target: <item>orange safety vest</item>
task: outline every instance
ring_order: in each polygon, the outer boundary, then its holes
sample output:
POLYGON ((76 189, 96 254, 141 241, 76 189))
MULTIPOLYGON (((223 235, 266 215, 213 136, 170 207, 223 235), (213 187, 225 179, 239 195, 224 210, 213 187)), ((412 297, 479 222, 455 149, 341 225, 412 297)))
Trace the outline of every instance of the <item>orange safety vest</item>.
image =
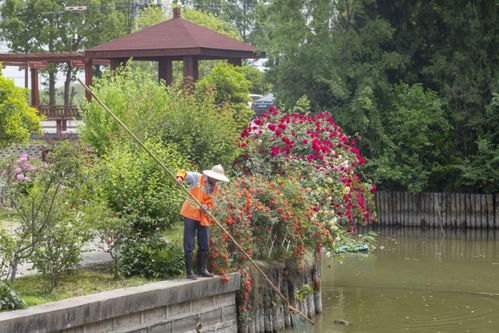
MULTIPOLYGON (((211 223, 210 219, 208 215, 203 213, 200 208, 198 204, 188 195, 181 209, 180 214, 183 216, 196 221, 199 221, 202 226, 209 226, 211 223)), ((207 194, 205 185, 206 183, 206 175, 201 175, 197 183, 189 192, 202 204, 207 205, 209 209, 214 208, 213 198, 217 195, 218 191, 218 187, 216 184, 213 190, 212 194, 207 194)))

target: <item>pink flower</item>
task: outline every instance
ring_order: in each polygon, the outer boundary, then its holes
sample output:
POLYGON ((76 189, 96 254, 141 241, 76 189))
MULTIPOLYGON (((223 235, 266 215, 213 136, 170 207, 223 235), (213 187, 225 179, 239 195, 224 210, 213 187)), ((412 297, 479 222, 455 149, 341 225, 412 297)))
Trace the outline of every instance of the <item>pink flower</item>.
POLYGON ((8 174, 8 170, 3 170, 1 174, 3 176, 8 174))
POLYGON ((23 163, 27 161, 28 159, 27 154, 25 153, 23 153, 18 161, 19 163, 23 163))
POLYGON ((271 156, 275 156, 278 155, 279 151, 279 148, 275 146, 271 147, 271 156))
POLYGON ((13 171, 17 174, 18 174, 22 173, 22 169, 18 167, 13 171))
POLYGON ((371 186, 370 191, 372 193, 373 193, 377 190, 377 186, 375 184, 371 186))
POLYGON ((23 174, 21 173, 17 175, 16 178, 20 181, 24 180, 25 178, 23 174))

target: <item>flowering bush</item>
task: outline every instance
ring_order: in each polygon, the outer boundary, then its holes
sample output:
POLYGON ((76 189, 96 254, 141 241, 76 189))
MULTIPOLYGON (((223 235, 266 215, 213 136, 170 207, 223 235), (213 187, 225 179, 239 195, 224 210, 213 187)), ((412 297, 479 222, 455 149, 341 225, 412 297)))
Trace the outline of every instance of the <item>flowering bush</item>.
POLYGON ((93 205, 89 201, 92 183, 86 158, 78 146, 68 143, 59 143, 49 155, 47 163, 29 160, 28 156, 24 154, 18 159, 4 165, 1 175, 6 179, 6 200, 16 211, 19 217, 19 222, 14 233, 2 235, 2 240, 0 246, 1 256, 8 259, 8 271, 2 270, 5 279, 10 277, 11 282, 14 282, 18 264, 29 259, 34 265, 45 277, 49 278, 50 289, 56 286, 59 278, 62 274, 73 268, 79 263, 81 251, 85 243, 92 236, 89 224, 93 219, 90 211, 93 205))
POLYGON ((369 208, 372 203, 371 192, 375 191, 375 186, 371 186, 361 181, 360 176, 356 172, 356 168, 364 164, 365 160, 354 145, 356 141, 351 141, 334 121, 330 113, 325 112, 314 115, 292 114, 284 114, 275 109, 271 109, 269 113, 263 115, 251 123, 249 127, 242 133, 241 147, 245 149, 238 165, 244 174, 252 174, 259 173, 269 176, 286 174, 295 176, 308 194, 308 198, 314 205, 314 213, 311 217, 313 221, 318 220, 330 226, 330 231, 334 231, 341 226, 351 228, 355 222, 369 222, 373 219, 369 208))
MULTIPOLYGON (((317 220, 311 221, 314 206, 307 197, 307 193, 293 177, 286 178, 282 177, 272 181, 261 175, 241 176, 222 189, 223 198, 216 208, 216 215, 230 233, 244 248, 247 253, 257 259, 280 259, 293 258, 299 260, 303 257, 306 248, 316 249, 332 241, 331 235, 327 228, 317 220)), ((232 262, 239 264, 245 260, 245 256, 238 251, 226 235, 215 229, 211 237, 229 245, 225 246, 218 244, 212 247, 211 259, 224 259, 220 261, 214 260, 212 268, 216 270, 225 267, 227 263, 226 259, 231 258, 232 262)), ((238 269, 243 267, 235 265, 238 269)), ((218 272, 223 274, 224 270, 218 272)))
MULTIPOLYGON (((241 175, 225 188, 216 212, 221 222, 248 254, 255 258, 276 259, 300 266, 306 253, 319 253, 324 248, 334 254, 336 248, 346 241, 357 240, 353 234, 355 222, 370 222, 373 218, 369 210, 371 203, 371 193, 376 188, 361 181, 355 169, 366 162, 359 151, 327 112, 311 115, 281 113, 275 108, 252 122, 242 134, 240 143, 243 153, 236 165, 241 175)), ((241 292, 238 297, 240 314, 247 312, 252 288, 251 277, 246 271, 245 255, 238 251, 230 239, 216 228, 212 236, 213 245, 210 256, 213 271, 223 275, 229 270, 238 269, 243 271, 241 292)))

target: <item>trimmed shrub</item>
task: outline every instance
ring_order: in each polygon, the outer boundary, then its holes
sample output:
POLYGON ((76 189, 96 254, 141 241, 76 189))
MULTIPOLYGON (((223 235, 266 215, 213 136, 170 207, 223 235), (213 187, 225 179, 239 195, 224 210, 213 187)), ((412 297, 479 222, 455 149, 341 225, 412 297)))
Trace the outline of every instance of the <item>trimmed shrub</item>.
POLYGON ((173 243, 168 243, 161 239, 146 239, 131 243, 126 246, 122 254, 122 262, 120 267, 122 272, 125 276, 130 276, 139 275, 148 278, 152 278, 165 279, 175 277, 182 273, 184 268, 183 259, 183 249, 179 244, 173 243))
POLYGON ((9 310, 20 309, 26 307, 26 303, 22 299, 7 283, 0 282, 0 311, 9 310))

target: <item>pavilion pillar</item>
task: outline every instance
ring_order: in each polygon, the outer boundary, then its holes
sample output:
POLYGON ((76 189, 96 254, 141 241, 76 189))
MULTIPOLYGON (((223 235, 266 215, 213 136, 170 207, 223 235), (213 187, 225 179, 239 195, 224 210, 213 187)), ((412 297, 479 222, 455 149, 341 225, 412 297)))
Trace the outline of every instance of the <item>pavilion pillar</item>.
MULTIPOLYGON (((93 79, 93 63, 92 59, 87 59, 85 62, 85 84, 89 87, 91 87, 93 79)), ((86 91, 85 94, 86 94, 86 98, 89 102, 91 100, 91 96, 90 92, 86 91)))
POLYGON ((167 85, 171 85, 173 81, 173 75, 172 59, 167 57, 164 57, 159 59, 158 64, 158 78, 159 80, 163 80, 165 81, 167 85))
POLYGON ((34 107, 38 108, 40 105, 39 83, 38 71, 39 70, 35 68, 31 68, 31 105, 34 107))
POLYGON ((198 60, 196 57, 190 56, 184 56, 183 59, 183 68, 184 84, 186 81, 186 79, 191 78, 192 82, 193 82, 197 81, 198 77, 198 60))
POLYGON ((111 70, 115 71, 118 67, 123 66, 125 65, 128 59, 124 58, 114 58, 110 59, 110 66, 111 70))
POLYGON ((121 62, 120 59, 112 58, 110 64, 110 68, 113 72, 114 71, 119 67, 121 62))
POLYGON ((235 66, 242 66, 242 59, 240 58, 228 58, 228 63, 235 66))

